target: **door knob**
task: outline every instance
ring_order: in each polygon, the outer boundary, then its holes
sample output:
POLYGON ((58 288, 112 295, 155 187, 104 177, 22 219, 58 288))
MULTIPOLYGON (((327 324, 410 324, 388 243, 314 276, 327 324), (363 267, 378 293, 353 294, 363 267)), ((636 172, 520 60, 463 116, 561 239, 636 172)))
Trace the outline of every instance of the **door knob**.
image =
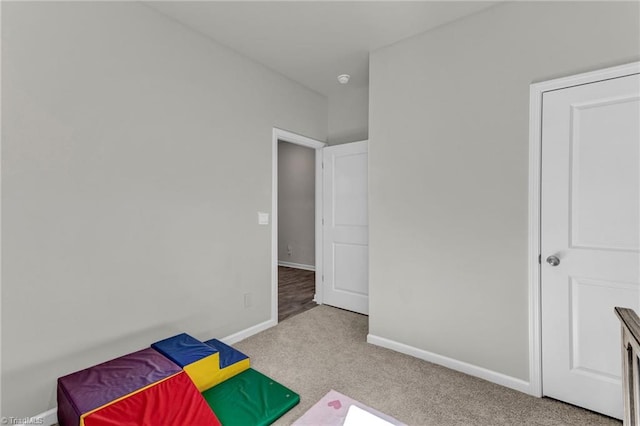
POLYGON ((546 258, 546 261, 549 265, 554 266, 554 267, 559 265, 560 263, 560 259, 556 256, 553 255, 546 258))

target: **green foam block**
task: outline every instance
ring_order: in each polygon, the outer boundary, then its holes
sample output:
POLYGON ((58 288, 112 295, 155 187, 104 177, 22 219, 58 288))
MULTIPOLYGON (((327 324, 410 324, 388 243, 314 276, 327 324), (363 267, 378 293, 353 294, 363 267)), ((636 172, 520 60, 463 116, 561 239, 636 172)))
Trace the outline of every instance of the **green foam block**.
POLYGON ((299 395, 272 379, 251 368, 229 379, 202 393, 203 396, 218 418, 223 426, 241 426, 254 425, 258 426, 269 425, 299 403, 300 399, 299 395))

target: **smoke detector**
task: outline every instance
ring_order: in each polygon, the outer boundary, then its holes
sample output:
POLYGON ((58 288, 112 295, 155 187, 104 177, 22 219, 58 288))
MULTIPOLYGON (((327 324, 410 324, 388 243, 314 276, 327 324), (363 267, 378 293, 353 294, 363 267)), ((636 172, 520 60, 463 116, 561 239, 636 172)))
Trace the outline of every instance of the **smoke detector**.
POLYGON ((343 84, 347 84, 348 83, 350 79, 350 75, 346 74, 341 74, 343 75, 339 75, 337 78, 339 82, 339 83, 343 84))

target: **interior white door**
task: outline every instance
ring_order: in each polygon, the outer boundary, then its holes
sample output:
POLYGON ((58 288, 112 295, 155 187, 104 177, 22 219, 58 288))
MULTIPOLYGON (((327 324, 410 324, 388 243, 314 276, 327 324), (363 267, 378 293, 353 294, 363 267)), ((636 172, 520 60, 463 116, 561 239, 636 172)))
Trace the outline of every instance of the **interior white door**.
POLYGON ((350 143, 323 148, 323 256, 324 262, 323 303, 363 314, 368 314, 368 178, 368 141, 350 143))
POLYGON ((620 326, 614 313, 614 305, 638 310, 640 306, 640 77, 638 74, 543 93, 542 121, 541 269, 543 394, 617 418, 622 418, 623 410, 621 376, 621 357, 620 326))

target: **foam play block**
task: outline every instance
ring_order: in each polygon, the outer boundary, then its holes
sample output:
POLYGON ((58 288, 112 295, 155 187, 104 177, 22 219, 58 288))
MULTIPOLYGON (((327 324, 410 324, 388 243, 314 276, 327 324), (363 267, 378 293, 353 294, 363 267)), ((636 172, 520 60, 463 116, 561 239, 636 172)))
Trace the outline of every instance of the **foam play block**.
POLYGON ((220 382, 224 381, 250 368, 250 359, 248 356, 234 348, 216 339, 203 342, 219 352, 219 365, 220 371, 218 377, 220 382))
POLYGON ((222 342, 217 339, 213 339, 203 342, 220 353, 220 368, 225 368, 243 360, 247 360, 250 358, 248 356, 234 348, 222 342))
POLYGON ((202 393, 204 398, 224 426, 238 426, 253 425, 257 426, 268 425, 272 423, 300 402, 299 395, 281 384, 257 371, 251 368, 202 393))
POLYGON ((182 372, 169 378, 156 383, 144 389, 88 414, 83 418, 85 426, 143 426, 176 425, 220 426, 220 422, 186 373, 182 372))
POLYGON ((61 426, 79 426, 82 415, 112 402, 154 383, 181 372, 181 367, 150 347, 59 378, 57 385, 58 421, 61 426))
POLYGON ((150 346, 170 359, 185 370, 201 392, 206 390, 249 368, 251 360, 246 355, 223 343, 216 339, 202 342, 185 333, 183 333, 155 343, 150 346))
POLYGON ((185 333, 182 333, 177 335, 167 338, 152 344, 151 347, 166 356, 179 366, 183 367, 215 354, 218 353, 212 347, 185 333))
POLYGON ((184 333, 162 340, 151 345, 151 347, 164 355, 184 369, 196 386, 200 392, 210 388, 219 382, 217 376, 219 372, 219 352, 208 345, 200 341, 185 333, 184 333))

